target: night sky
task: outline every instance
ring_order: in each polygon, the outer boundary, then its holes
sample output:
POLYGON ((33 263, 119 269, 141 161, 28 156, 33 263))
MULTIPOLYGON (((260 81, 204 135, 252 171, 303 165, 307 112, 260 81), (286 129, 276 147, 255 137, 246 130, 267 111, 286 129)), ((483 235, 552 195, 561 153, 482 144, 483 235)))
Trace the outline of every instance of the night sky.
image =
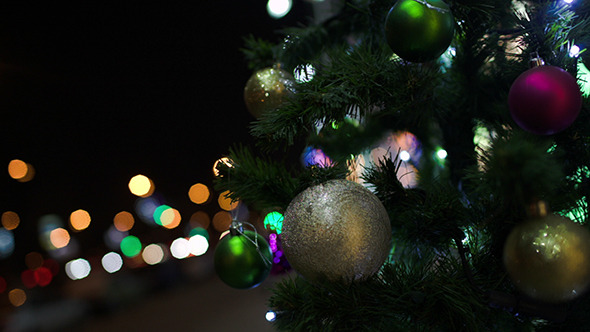
POLYGON ((240 50, 244 36, 251 34, 274 41, 278 38, 274 30, 304 21, 310 15, 307 3, 297 2, 289 16, 279 20, 271 19, 266 12, 266 1, 200 1, 162 2, 158 5, 126 2, 37 3, 29 6, 21 2, 0 5, 0 163, 4 169, 0 182, 0 211, 15 211, 21 216, 21 226, 15 231, 17 250, 6 262, 22 260, 22 255, 35 247, 37 219, 52 212, 66 219, 73 210, 86 209, 92 217, 91 227, 79 234, 84 250, 101 244, 104 229, 112 224, 113 215, 122 210, 132 211, 135 198, 127 188, 129 178, 142 173, 154 180, 157 191, 186 218, 200 208, 189 201, 187 193, 190 186, 198 182, 211 185, 213 177, 211 170, 214 161, 223 156, 235 142, 252 143, 247 129, 252 118, 243 104, 243 87, 251 74, 240 50), (36 176, 31 182, 21 183, 10 178, 5 168, 11 159, 20 159, 35 166, 36 176))

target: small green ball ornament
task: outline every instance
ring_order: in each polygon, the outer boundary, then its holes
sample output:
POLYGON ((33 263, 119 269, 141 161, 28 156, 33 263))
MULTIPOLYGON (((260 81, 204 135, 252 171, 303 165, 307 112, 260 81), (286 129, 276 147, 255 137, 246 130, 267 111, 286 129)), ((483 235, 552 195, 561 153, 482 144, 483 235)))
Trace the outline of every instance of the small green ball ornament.
POLYGON ((272 263, 272 252, 269 244, 262 236, 255 232, 247 230, 236 231, 235 229, 220 240, 215 250, 214 259, 214 265, 216 273, 222 281, 231 287, 238 289, 248 289, 256 287, 266 279, 271 271, 272 263))
POLYGON ((406 61, 415 62, 424 62, 437 59, 449 46, 453 38, 455 21, 448 5, 440 0, 399 0, 390 10, 387 16, 385 24, 385 31, 387 42, 394 53, 406 61))

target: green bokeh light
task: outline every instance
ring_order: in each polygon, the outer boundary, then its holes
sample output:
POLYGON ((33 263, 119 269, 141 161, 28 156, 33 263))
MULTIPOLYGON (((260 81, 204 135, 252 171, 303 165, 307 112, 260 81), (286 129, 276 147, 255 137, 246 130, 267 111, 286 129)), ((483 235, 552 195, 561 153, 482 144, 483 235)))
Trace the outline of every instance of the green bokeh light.
POLYGON ((124 238, 123 239, 120 244, 121 252, 127 257, 134 257, 138 255, 141 251, 142 247, 141 242, 136 236, 131 235, 124 238))
POLYGON ((162 215, 166 210, 171 209, 171 207, 167 205, 160 205, 154 210, 153 217, 153 218, 157 225, 163 226, 162 219, 161 220, 162 215))
POLYGON ((194 237, 192 236, 200 235, 207 239, 208 242, 210 238, 207 230, 201 227, 197 227, 192 229, 191 229, 189 233, 189 237, 194 237))
POLYGON ((266 229, 276 232, 276 234, 281 234, 282 230, 283 220, 284 218, 282 214, 276 211, 268 213, 264 219, 264 225, 265 229, 266 229))

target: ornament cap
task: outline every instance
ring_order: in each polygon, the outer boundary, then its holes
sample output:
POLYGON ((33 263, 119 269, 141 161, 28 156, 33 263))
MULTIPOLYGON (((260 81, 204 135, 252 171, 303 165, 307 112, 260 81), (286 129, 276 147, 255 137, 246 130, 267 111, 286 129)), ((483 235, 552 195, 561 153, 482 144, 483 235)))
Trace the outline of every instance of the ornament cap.
POLYGON ((538 67, 541 66, 545 65, 545 63, 543 59, 538 53, 536 50, 535 52, 531 53, 529 63, 530 68, 538 67))
POLYGON ((546 201, 542 200, 538 200, 528 205, 527 210, 527 216, 530 218, 541 218, 545 217, 550 213, 550 209, 546 201))

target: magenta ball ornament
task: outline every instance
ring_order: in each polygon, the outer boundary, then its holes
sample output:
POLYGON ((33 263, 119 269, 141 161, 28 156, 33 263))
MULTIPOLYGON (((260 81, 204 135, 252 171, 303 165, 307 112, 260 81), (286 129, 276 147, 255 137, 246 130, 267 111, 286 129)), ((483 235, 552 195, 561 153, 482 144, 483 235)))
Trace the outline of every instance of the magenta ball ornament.
POLYGON ((582 97, 580 89, 575 78, 563 69, 555 66, 545 65, 531 68, 519 75, 513 83, 509 91, 508 100, 509 107, 512 118, 522 129, 538 135, 551 135, 562 131, 570 126, 578 116, 582 105, 582 97))

